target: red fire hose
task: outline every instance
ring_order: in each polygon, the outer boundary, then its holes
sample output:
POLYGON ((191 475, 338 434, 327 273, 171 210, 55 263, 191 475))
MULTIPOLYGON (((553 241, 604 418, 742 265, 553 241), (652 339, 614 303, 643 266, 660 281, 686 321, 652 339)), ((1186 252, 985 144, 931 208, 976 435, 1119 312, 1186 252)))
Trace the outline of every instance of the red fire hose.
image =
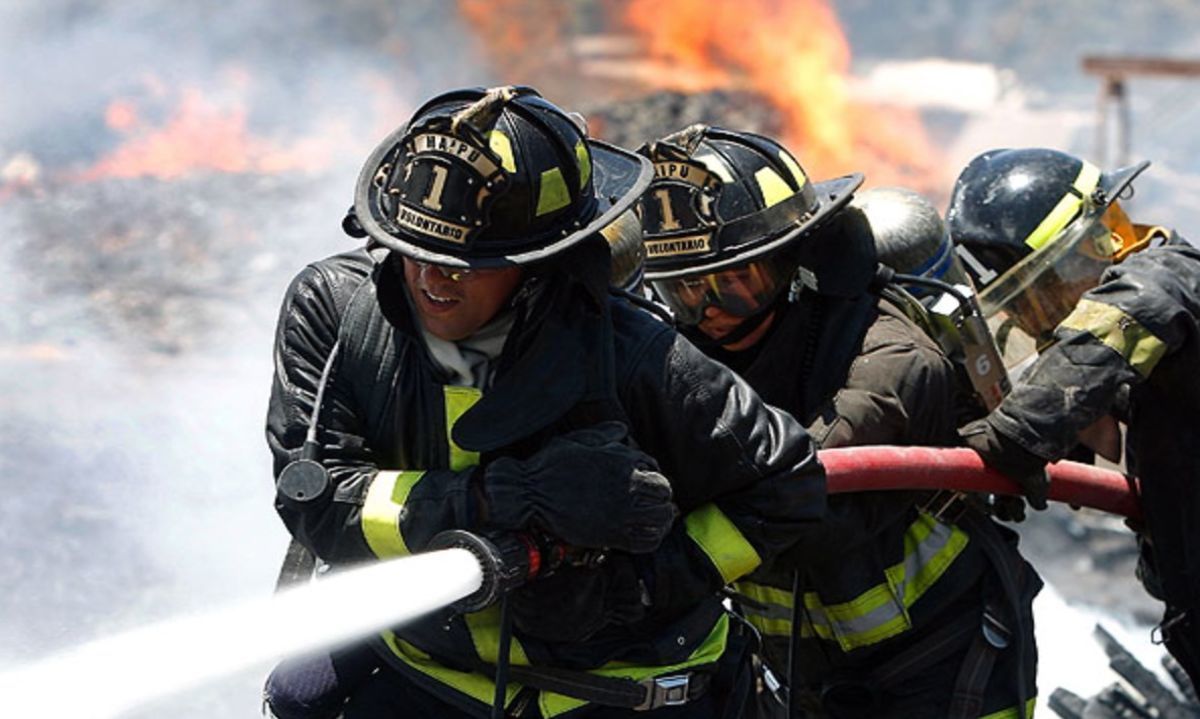
MULTIPOLYGON (((966 448, 946 448, 870 446, 827 449, 819 451, 819 457, 826 470, 828 493, 835 493, 882 490, 940 489, 1014 495, 1021 494, 1019 487, 1001 473, 987 467, 975 452, 966 448)), ((1111 470, 1069 461, 1062 461, 1048 466, 1050 481, 1049 499, 1077 506, 1085 506, 1135 519, 1142 516, 1136 479, 1111 470)))

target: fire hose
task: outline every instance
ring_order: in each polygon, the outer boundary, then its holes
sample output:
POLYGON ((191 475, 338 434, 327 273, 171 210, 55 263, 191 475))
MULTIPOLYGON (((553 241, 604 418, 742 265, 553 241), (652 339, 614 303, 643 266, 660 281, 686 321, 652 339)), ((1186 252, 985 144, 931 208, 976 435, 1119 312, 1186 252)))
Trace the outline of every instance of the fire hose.
MULTIPOLYGON (((817 454, 825 469, 828 494, 838 494, 869 491, 906 490, 940 490, 1020 496, 1021 490, 1017 484, 998 471, 986 466, 973 450, 961 448, 866 446, 822 450, 817 454)), ((572 557, 572 551, 548 538, 525 534, 482 537, 459 529, 435 536, 433 548, 457 547, 467 549, 480 561, 484 577, 483 586, 462 602, 468 612, 488 605, 507 592, 533 578, 544 575, 572 557)), ((1070 461, 1063 461, 1046 466, 1050 479, 1049 499, 1076 507, 1087 507, 1137 520, 1142 516, 1136 479, 1112 470, 1070 461)))
MULTIPOLYGON (((974 451, 964 448, 874 446, 827 449, 818 453, 826 473, 827 492, 831 494, 894 490, 943 490, 952 492, 1021 495, 1019 486, 1003 474, 986 466, 974 451)), ((506 600, 508 592, 571 561, 573 550, 547 537, 521 533, 483 537, 458 529, 436 535, 430 549, 458 548, 468 550, 480 563, 483 580, 477 591, 453 605, 461 611, 476 611, 499 600, 501 609, 501 643, 496 670, 496 699, 493 716, 502 716, 504 691, 509 672, 507 647, 511 638, 511 621, 506 600)), ((1067 461, 1046 466, 1050 480, 1049 499, 1077 507, 1088 507, 1134 519, 1142 518, 1136 480, 1113 470, 1067 461)))
MULTIPOLYGON (((828 449, 818 453, 827 475, 827 490, 830 494, 882 490, 943 490, 1000 494, 1019 496, 1021 491, 1018 485, 999 472, 986 466, 974 451, 966 448, 948 448, 872 446, 828 449)), ((1136 520, 1142 519, 1137 480, 1112 470, 1070 461, 1063 461, 1046 466, 1050 480, 1049 499, 1077 507, 1088 507, 1136 520)))

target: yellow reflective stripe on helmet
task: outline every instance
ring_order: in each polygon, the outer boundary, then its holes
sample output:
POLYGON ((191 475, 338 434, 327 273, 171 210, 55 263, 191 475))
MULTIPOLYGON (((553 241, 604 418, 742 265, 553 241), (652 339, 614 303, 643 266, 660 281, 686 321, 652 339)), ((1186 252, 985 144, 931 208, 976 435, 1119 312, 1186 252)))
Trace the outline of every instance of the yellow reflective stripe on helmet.
POLYGON ((444 388, 444 401, 446 424, 446 435, 449 447, 449 465, 451 470, 460 471, 475 466, 479 461, 479 453, 465 450, 458 446, 453 439, 452 430, 459 418, 481 398, 482 392, 478 389, 471 387, 448 386, 444 388))
POLYGON ((576 144, 574 148, 579 172, 579 189, 582 191, 587 184, 591 176, 592 166, 590 153, 585 142, 581 139, 576 144))
MULTIPOLYGON (((693 667, 716 663, 725 651, 729 620, 728 615, 722 613, 711 632, 688 658, 678 663, 666 666, 648 667, 636 667, 623 662, 611 662, 588 673, 608 677, 626 678, 635 681, 641 681, 653 677, 666 675, 693 667)), ((549 719, 580 707, 588 703, 583 700, 550 692, 541 692, 539 699, 539 707, 544 718, 549 719)))
MULTIPOLYGON (((980 719, 1015 719, 1019 716, 1016 707, 1012 707, 980 717, 980 719)), ((1036 702, 1036 696, 1027 700, 1026 705, 1025 716, 1029 719, 1033 719, 1036 702)))
POLYGON ((688 514, 684 520, 687 533, 699 546, 710 559, 726 583, 748 574, 761 564, 761 557, 732 521, 714 504, 708 503, 688 514))
MULTIPOLYGON (((886 583, 874 586, 847 602, 825 606, 816 591, 804 594, 805 611, 800 630, 801 637, 816 637, 837 642, 844 652, 868 646, 901 633, 912 626, 908 611, 923 594, 931 588, 958 556, 969 541, 967 535, 954 526, 943 524, 923 513, 906 530, 904 540, 905 559, 885 570, 886 583)), ((751 607, 742 608, 748 619, 765 634, 783 636, 791 631, 790 612, 792 601, 789 591, 744 582, 737 585, 737 590, 768 606, 765 611, 751 607)))
MULTIPOLYGON (((394 655, 410 667, 487 705, 491 704, 494 698, 495 686, 492 678, 476 672, 464 672, 448 668, 438 663, 420 649, 398 637, 392 631, 384 631, 381 636, 394 655)), ((514 700, 516 695, 523 687, 510 681, 506 689, 506 704, 514 700)))
POLYGON ((400 531, 399 520, 409 493, 423 475, 423 471, 410 472, 380 471, 371 482, 362 509, 360 523, 362 533, 371 551, 379 558, 390 558, 411 554, 400 531))
POLYGON ((1066 227, 1077 214, 1084 198, 1090 196, 1098 185, 1101 173, 1098 167, 1084 161, 1078 175, 1072 185, 1073 192, 1066 193, 1035 229, 1025 238, 1024 243, 1035 250, 1039 249, 1066 227))
MULTIPOLYGON (((482 660, 494 664, 499 660, 500 609, 498 604, 494 604, 480 611, 464 615, 477 654, 482 660)), ((517 637, 512 637, 509 654, 510 662, 515 665, 529 665, 529 660, 517 637)))
POLYGON ((780 150, 778 154, 780 159, 790 170, 799 188, 803 188, 808 179, 802 169, 792 156, 784 150, 780 150))
POLYGON ((516 168, 515 159, 510 138, 500 130, 491 130, 488 135, 489 148, 498 155, 501 161, 501 166, 510 173, 516 173, 516 168))
POLYGON ((1143 377, 1148 377, 1167 350, 1166 344, 1131 316, 1115 306, 1088 299, 1081 299, 1071 313, 1060 323, 1059 328, 1071 329, 1090 333, 1104 344, 1115 350, 1143 377))
POLYGON ((755 178, 763 197, 766 207, 770 207, 790 197, 795 193, 783 178, 770 167, 764 167, 755 172, 755 178))
POLYGON ((765 636, 790 637, 792 631, 793 595, 787 590, 746 581, 740 581, 734 584, 734 590, 762 606, 751 606, 743 602, 738 605, 746 619, 765 636))
POLYGON ((554 167, 541 173, 538 203, 535 213, 537 217, 570 205, 570 194, 560 168, 554 167))

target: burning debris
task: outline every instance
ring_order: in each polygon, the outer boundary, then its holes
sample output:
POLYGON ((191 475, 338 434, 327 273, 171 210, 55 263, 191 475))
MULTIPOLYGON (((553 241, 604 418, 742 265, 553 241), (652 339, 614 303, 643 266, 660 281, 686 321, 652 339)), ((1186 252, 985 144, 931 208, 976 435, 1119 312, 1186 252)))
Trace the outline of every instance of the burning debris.
POLYGON ((585 105, 581 108, 588 121, 591 134, 622 146, 636 148, 646 142, 676 131, 694 123, 703 122, 773 136, 780 132, 783 122, 777 111, 755 94, 744 92, 715 90, 701 93, 659 92, 640 97, 604 103, 591 107, 585 105))

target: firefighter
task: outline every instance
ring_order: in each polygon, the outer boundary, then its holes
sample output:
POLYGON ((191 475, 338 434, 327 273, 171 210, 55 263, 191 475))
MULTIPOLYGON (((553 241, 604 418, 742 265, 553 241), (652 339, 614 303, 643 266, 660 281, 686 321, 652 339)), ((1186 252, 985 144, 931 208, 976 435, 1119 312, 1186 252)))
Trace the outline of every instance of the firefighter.
MULTIPOLYGON (((267 432, 278 475, 301 455, 310 423, 318 428, 319 462, 330 473, 330 487, 300 500, 281 491, 276 507, 292 535, 335 571, 341 567, 420 552, 444 529, 464 529, 490 537, 518 532, 553 538, 604 560, 562 567, 511 592, 513 677, 501 700, 507 715, 521 717, 724 717, 748 691, 739 633, 732 631, 717 590, 774 557, 799 529, 824 511, 824 476, 805 431, 789 416, 765 406, 743 381, 699 352, 657 318, 608 292, 610 253, 602 231, 630 208, 650 181, 651 165, 638 155, 588 138, 583 125, 528 87, 454 91, 432 99, 373 152, 360 175, 350 228, 371 238, 366 249, 308 267, 293 281, 282 307, 267 432)), ((373 638, 379 671, 360 673, 342 711, 346 717, 483 717, 493 702, 502 617, 495 605, 466 615, 451 607, 373 638)), ((273 711, 312 706, 268 696, 273 711)), ((338 684, 337 665, 332 669, 319 680, 338 684)), ((341 699, 326 683, 315 693, 341 699)))
POLYGON ((966 442, 988 462, 1020 483, 1031 506, 1045 508, 1048 489, 1044 463, 1064 458, 1079 441, 1114 462, 1122 457, 1118 421, 1126 425, 1125 460, 1129 472, 1139 478, 1146 525, 1140 535, 1139 575, 1148 591, 1167 605, 1160 629, 1165 644, 1195 682, 1200 678, 1200 561, 1194 519, 1200 511, 1195 481, 1200 461, 1200 385, 1194 377, 1200 364, 1200 252, 1166 227, 1133 223, 1121 203, 1148 162, 1106 172, 1080 158, 1052 149, 1025 148, 987 151, 973 160, 957 179, 947 217, 950 230, 978 287, 984 312, 1007 325, 1000 332, 1010 364, 1036 350, 1037 358, 996 411, 963 429, 966 442))
MULTIPOLYGON (((813 183, 785 147, 763 136, 697 125, 640 148, 655 164, 655 178, 640 204, 647 255, 646 279, 690 340, 741 375, 765 399, 801 420, 822 448, 874 444, 955 444, 954 371, 935 343, 894 304, 879 298, 875 249, 863 213, 847 205, 863 178, 859 174, 813 183)), ((1034 651, 1030 606, 1041 582, 1015 551, 1015 536, 961 502, 934 505, 924 493, 877 492, 830 497, 828 518, 802 535, 779 561, 735 583, 739 607, 763 637, 765 666, 762 712, 781 717, 782 689, 770 696, 781 675, 791 687, 792 717, 1017 716, 1034 697, 1034 651)))

